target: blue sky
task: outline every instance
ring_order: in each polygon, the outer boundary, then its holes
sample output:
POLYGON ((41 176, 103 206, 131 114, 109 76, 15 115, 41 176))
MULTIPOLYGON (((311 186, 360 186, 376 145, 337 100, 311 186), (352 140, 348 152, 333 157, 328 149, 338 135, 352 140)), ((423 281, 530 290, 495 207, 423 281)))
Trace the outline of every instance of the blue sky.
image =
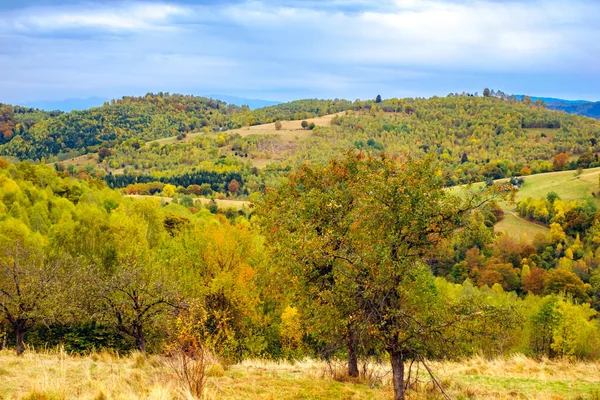
POLYGON ((465 91, 474 92, 489 87, 507 92, 575 99, 600 100, 600 0, 525 0, 521 1, 481 0, 343 0, 321 1, 312 0, 192 1, 0 0, 0 102, 10 103, 96 96, 111 98, 162 91, 191 94, 222 94, 281 101, 303 98, 372 98, 379 93, 385 97, 425 97, 465 91))

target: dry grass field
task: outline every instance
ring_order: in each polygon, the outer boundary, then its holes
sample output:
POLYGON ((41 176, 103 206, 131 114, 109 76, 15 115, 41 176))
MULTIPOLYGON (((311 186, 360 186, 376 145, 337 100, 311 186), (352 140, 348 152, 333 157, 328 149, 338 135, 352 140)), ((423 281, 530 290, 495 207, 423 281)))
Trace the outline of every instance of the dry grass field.
MULTIPOLYGON (((310 136, 311 131, 301 128, 301 119, 294 121, 281 121, 282 127, 279 131, 275 127, 275 123, 264 124, 251 126, 227 131, 224 133, 231 134, 238 134, 243 137, 251 135, 276 135, 285 141, 294 141, 301 138, 310 136)), ((161 144, 187 143, 198 137, 207 134, 202 132, 191 133, 181 140, 179 140, 175 137, 164 138, 153 141, 147 142, 147 146, 155 142, 161 144)), ((331 126, 331 120, 336 116, 346 114, 345 111, 335 114, 325 115, 325 116, 306 119, 308 123, 313 123, 317 126, 331 126)))
MULTIPOLYGON (((0 351, 0 399, 33 400, 87 399, 91 400, 112 399, 185 400, 193 398, 177 378, 167 359, 159 356, 145 356, 136 352, 125 357, 105 352, 96 353, 86 356, 70 356, 59 350, 36 353, 28 351, 21 357, 16 357, 12 351, 0 351)), ((489 360, 479 357, 462 362, 433 362, 429 364, 452 399, 528 399, 543 400, 600 399, 600 363, 588 363, 563 360, 535 360, 517 355, 509 358, 489 360)), ((325 399, 392 399, 387 365, 370 365, 366 378, 355 380, 344 377, 342 364, 332 371, 326 363, 309 360, 294 363, 263 361, 248 361, 225 368, 220 364, 211 364, 207 370, 208 379, 203 395, 206 400, 238 400, 256 399, 260 400, 325 399), (373 384, 374 376, 383 377, 373 384)), ((410 399, 442 399, 440 392, 434 388, 421 368, 418 372, 418 390, 410 392, 410 399)))

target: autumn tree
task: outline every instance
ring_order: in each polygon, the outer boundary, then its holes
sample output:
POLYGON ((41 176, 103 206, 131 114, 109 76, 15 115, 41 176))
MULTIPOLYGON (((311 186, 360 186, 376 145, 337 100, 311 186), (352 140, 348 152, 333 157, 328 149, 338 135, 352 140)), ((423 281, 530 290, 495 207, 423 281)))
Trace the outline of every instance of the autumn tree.
POLYGON ((148 329, 155 326, 165 316, 166 312, 180 306, 176 288, 166 269, 152 260, 150 251, 152 240, 152 224, 133 213, 129 215, 122 212, 112 214, 109 223, 113 249, 116 258, 114 267, 108 270, 98 265, 94 272, 93 293, 99 301, 99 312, 103 319, 120 332, 135 340, 136 348, 142 352, 146 351, 148 329))
POLYGON ((279 131, 280 130, 282 129, 282 122, 278 120, 274 124, 275 129, 279 131))
POLYGON ((553 159, 553 168, 555 171, 559 171, 564 169, 567 165, 569 158, 568 154, 564 153, 560 153, 556 155, 555 155, 553 159))
POLYGON ((60 317, 67 316, 74 302, 73 291, 77 287, 72 285, 78 274, 75 261, 66 255, 53 256, 47 253, 44 247, 44 238, 37 233, 33 233, 21 222, 15 219, 9 219, 0 223, 0 290, 0 320, 5 320, 14 332, 16 341, 16 351, 19 356, 24 352, 24 334, 43 320, 47 323, 56 322, 60 317))
POLYGON ((469 212, 486 201, 475 195, 462 199, 442 190, 440 179, 436 179, 431 161, 400 160, 382 155, 378 157, 349 153, 343 159, 331 161, 326 168, 315 168, 305 165, 292 175, 288 184, 269 194, 262 205, 266 233, 277 254, 284 258, 303 288, 300 296, 321 307, 313 310, 322 318, 322 323, 349 327, 349 333, 366 345, 381 349, 389 354, 392 368, 395 399, 405 399, 404 367, 406 362, 423 359, 427 355, 448 353, 454 326, 483 313, 473 303, 451 308, 437 292, 431 272, 421 261, 438 243, 466 223, 469 212))
POLYGON ((240 186, 238 181, 234 179, 230 181, 230 182, 228 185, 228 192, 235 196, 238 193, 239 189, 240 186))

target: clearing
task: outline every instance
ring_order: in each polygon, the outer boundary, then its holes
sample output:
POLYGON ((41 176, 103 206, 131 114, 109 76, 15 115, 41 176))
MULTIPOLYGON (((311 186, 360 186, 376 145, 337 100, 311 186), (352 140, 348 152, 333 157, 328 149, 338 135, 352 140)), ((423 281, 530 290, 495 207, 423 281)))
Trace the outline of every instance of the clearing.
MULTIPOLYGON (((263 124, 225 131, 222 133, 229 134, 238 134, 243 137, 251 135, 276 135, 285 141, 294 141, 300 138, 311 136, 311 130, 301 128, 301 120, 295 120, 293 121, 281 121, 282 125, 282 129, 278 131, 275 127, 275 123, 263 124)), ((191 133, 181 140, 177 140, 177 136, 147 142, 147 146, 153 143, 165 144, 182 143, 187 143, 198 137, 208 134, 202 132, 191 133)), ((305 120, 309 123, 313 123, 317 126, 330 126, 333 118, 338 115, 345 115, 346 111, 342 112, 308 119, 305 120)), ((218 133, 212 133, 208 135, 215 135, 218 133)))

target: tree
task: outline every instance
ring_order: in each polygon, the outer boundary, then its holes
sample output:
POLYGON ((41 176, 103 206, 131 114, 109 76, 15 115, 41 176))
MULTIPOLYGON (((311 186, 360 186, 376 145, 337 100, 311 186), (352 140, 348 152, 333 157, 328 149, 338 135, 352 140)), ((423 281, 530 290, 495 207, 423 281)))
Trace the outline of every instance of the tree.
POLYGON ((490 97, 491 93, 489 88, 485 88, 483 91, 483 96, 486 97, 490 97))
POLYGON ((106 158, 111 156, 112 155, 112 151, 109 149, 105 147, 102 147, 98 152, 98 158, 99 162, 101 162, 106 158))
POLYGON ((232 195, 236 195, 238 193, 239 189, 239 182, 233 178, 228 185, 228 190, 232 195))
POLYGON ((134 215, 127 216, 124 212, 111 214, 109 229, 111 233, 116 259, 116 266, 110 271, 98 266, 94 272, 94 293, 100 302, 100 311, 106 321, 113 326, 120 332, 134 339, 138 350, 146 352, 146 343, 147 329, 160 321, 168 310, 179 307, 179 299, 174 283, 166 269, 157 263, 150 257, 149 224, 141 218, 134 215))
POLYGON ((388 352, 392 366, 395 399, 405 399, 404 364, 412 360, 422 361, 425 356, 446 354, 457 325, 483 313, 474 302, 450 306, 437 291, 430 271, 421 260, 440 242, 466 223, 469 212, 486 201, 480 194, 462 199, 443 190, 435 174, 431 160, 417 161, 410 159, 402 160, 381 155, 377 157, 349 152, 343 159, 331 161, 327 167, 314 169, 306 164, 290 177, 289 183, 267 195, 260 207, 268 239, 301 284, 299 296, 318 306, 314 311, 320 314, 321 324, 332 326, 334 331, 342 324, 350 335, 363 344, 388 352))
POLYGON ((584 302, 589 300, 588 292, 589 285, 587 285, 574 273, 568 270, 562 268, 558 268, 548 272, 545 282, 545 294, 553 294, 564 293, 571 296, 575 299, 584 302))
POLYGON ((301 125, 302 129, 307 129, 308 127, 308 122, 304 120, 304 121, 301 122, 301 125))
POLYGON ((376 103, 380 103, 382 102, 382 98, 381 95, 378 94, 376 97, 375 101, 376 103))
POLYGON ((555 155, 553 159, 553 168, 555 171, 559 171, 564 169, 567 165, 569 158, 568 154, 564 153, 560 153, 556 155, 555 155))
POLYGON ((9 219, 0 223, 0 290, 0 316, 3 316, 14 332, 16 340, 16 351, 19 356, 24 352, 24 334, 42 320, 48 323, 57 321, 59 317, 67 315, 74 301, 73 292, 74 288, 71 283, 77 275, 74 261, 65 255, 55 256, 49 255, 44 247, 44 238, 40 235, 31 233, 23 223, 14 219, 9 219))
POLYGON ((176 192, 176 188, 174 185, 170 184, 166 184, 163 188, 163 193, 165 197, 172 197, 174 196, 176 192))
POLYGON ((278 131, 282 129, 282 122, 278 120, 274 124, 275 129, 278 131))

